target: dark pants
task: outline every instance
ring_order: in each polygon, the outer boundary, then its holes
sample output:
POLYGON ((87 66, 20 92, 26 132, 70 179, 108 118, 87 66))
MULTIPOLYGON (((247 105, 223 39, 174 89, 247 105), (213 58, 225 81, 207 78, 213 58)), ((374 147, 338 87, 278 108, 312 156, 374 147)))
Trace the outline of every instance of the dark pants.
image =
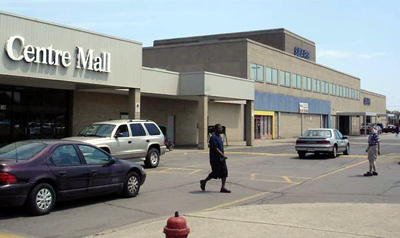
POLYGON ((228 171, 225 159, 222 161, 217 160, 215 161, 210 161, 210 166, 211 164, 212 172, 207 176, 214 179, 224 178, 228 177, 228 171))

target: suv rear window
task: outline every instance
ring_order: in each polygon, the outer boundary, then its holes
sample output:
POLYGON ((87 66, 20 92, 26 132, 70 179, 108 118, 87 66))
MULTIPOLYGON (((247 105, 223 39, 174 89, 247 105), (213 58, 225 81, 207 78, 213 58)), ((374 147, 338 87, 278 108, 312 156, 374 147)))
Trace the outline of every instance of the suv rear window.
POLYGON ((140 136, 145 136, 146 134, 144 129, 142 125, 137 123, 135 124, 130 124, 130 126, 132 134, 133 137, 140 136))
POLYGON ((155 124, 151 123, 145 123, 145 126, 150 135, 160 135, 161 133, 160 131, 155 124))

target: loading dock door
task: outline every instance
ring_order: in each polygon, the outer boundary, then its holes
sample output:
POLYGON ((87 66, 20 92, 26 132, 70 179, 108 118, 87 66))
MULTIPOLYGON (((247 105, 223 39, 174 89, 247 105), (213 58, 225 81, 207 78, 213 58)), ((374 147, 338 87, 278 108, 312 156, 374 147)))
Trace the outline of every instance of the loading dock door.
POLYGON ((349 116, 339 116, 339 130, 342 134, 347 135, 351 134, 350 133, 350 120, 349 116))

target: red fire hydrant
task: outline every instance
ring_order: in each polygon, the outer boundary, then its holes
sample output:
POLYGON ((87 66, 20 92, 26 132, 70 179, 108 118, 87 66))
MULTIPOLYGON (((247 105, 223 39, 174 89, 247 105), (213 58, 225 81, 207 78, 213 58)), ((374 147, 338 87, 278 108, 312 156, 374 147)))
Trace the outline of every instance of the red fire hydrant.
POLYGON ((176 210, 174 217, 170 217, 167 222, 167 224, 164 228, 164 233, 166 234, 166 238, 187 238, 189 233, 190 233, 190 228, 186 225, 186 221, 185 218, 179 216, 179 214, 176 210))

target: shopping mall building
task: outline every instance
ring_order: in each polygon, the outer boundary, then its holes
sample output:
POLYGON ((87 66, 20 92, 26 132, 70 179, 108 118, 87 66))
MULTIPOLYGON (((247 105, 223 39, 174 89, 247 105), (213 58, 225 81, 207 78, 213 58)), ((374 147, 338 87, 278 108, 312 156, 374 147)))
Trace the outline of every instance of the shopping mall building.
POLYGON ((361 123, 386 122, 386 97, 360 88, 360 79, 316 63, 315 43, 283 29, 204 36, 154 41, 154 47, 142 48, 142 43, 6 13, 0 11, 0 42, 4 47, 0 54, 0 145, 23 139, 40 138, 61 138, 76 134, 86 125, 93 122, 122 118, 139 118, 152 120, 167 127, 168 136, 178 145, 196 145, 200 148, 207 148, 208 125, 220 123, 226 127, 226 134, 229 141, 246 141, 246 145, 252 145, 254 139, 297 137, 309 127, 337 127, 345 134, 359 134, 361 123))

